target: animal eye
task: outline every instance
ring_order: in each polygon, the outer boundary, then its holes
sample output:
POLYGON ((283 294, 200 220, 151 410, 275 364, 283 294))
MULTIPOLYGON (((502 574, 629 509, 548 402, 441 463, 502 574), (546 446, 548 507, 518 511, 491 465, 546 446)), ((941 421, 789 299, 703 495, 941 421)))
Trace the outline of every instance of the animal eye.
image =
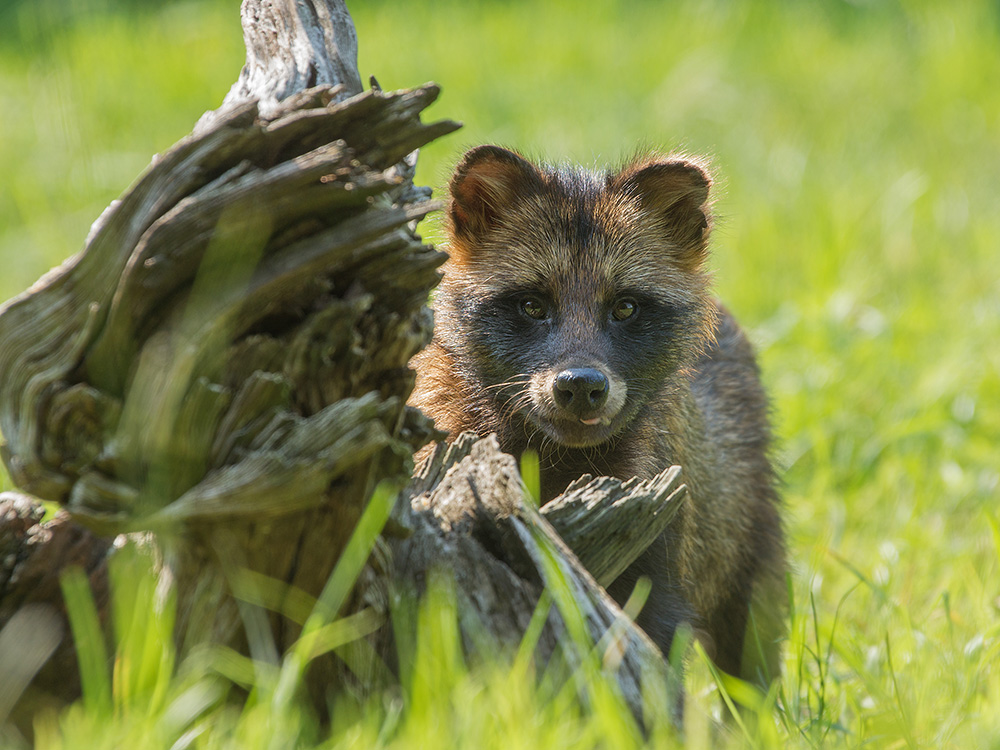
POLYGON ((636 302, 629 298, 622 298, 616 302, 611 312, 612 317, 617 321, 623 321, 634 316, 638 310, 638 306, 636 302))
POLYGON ((534 320, 542 320, 548 317, 548 307, 544 301, 538 297, 534 296, 525 296, 519 302, 520 309, 525 315, 534 320))

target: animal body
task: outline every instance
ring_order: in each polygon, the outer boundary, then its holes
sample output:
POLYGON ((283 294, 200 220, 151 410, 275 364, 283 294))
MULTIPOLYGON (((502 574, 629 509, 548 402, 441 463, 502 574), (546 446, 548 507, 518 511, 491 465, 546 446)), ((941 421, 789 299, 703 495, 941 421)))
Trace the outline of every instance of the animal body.
POLYGON ((712 296, 705 266, 711 222, 709 173, 700 161, 678 156, 643 158, 609 173, 537 166, 510 150, 483 145, 466 153, 452 177, 447 214, 450 256, 434 305, 436 322, 433 343, 414 360, 418 380, 411 400, 454 437, 466 430, 497 435, 501 448, 517 457, 530 448, 540 455, 542 501, 550 500, 581 474, 650 478, 672 464, 680 464, 689 492, 668 530, 607 589, 621 603, 642 575, 651 578, 652 591, 637 621, 666 655, 680 623, 689 623, 721 669, 763 685, 777 676, 784 619, 785 555, 774 474, 768 456, 770 438, 766 400, 752 349, 731 315, 712 296))

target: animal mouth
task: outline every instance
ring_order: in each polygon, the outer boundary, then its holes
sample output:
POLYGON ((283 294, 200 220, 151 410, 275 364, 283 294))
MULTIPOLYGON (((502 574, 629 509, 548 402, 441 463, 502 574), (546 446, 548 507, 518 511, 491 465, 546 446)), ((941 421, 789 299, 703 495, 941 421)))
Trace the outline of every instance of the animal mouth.
POLYGON ((584 418, 574 417, 564 414, 557 413, 545 415, 536 414, 532 420, 547 436, 561 446, 572 448, 588 448, 597 446, 607 441, 614 433, 614 415, 607 415, 584 418))
POLYGON ((569 448, 592 448, 607 442, 621 429, 623 411, 628 391, 624 382, 595 368, 571 368, 559 370, 554 374, 551 370, 534 376, 526 394, 528 398, 520 401, 518 410, 529 424, 557 445, 569 448))

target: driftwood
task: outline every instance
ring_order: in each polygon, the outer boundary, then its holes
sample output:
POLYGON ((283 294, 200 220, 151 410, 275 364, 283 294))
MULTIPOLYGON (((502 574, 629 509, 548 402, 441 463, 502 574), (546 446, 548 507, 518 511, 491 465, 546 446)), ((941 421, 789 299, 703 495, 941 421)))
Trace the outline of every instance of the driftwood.
MULTIPOLYGON (((401 92, 360 91, 352 24, 341 1, 245 0, 242 11, 248 63, 220 110, 205 114, 191 135, 154 160, 147 172, 96 221, 83 251, 0 309, 0 425, 3 460, 19 488, 64 509, 44 525, 36 501, 12 492, 0 498, 0 667, 18 672, 0 698, 3 713, 40 668, 22 706, 40 694, 68 701, 77 695, 73 647, 67 637, 57 576, 67 564, 81 565, 90 577, 99 609, 107 596, 106 563, 115 535, 151 532, 178 597, 178 641, 183 651, 205 640, 247 650, 247 628, 267 627, 276 654, 292 647, 301 631, 301 619, 289 615, 291 600, 319 595, 377 484, 405 490, 341 614, 366 610, 377 633, 353 657, 318 659, 308 674, 318 704, 327 689, 349 679, 370 689, 394 660, 387 612, 393 589, 421 592, 429 570, 455 570, 462 622, 502 644, 517 645, 556 569, 591 641, 611 652, 625 700, 637 715, 641 712, 640 682, 647 674, 673 691, 676 681, 651 642, 627 619, 596 582, 608 583, 664 529, 683 491, 676 468, 647 483, 585 478, 540 511, 533 506, 512 459, 489 442, 466 437, 436 452, 411 481, 412 453, 436 436, 428 419, 405 404, 414 380, 406 362, 429 340, 433 318, 425 305, 445 255, 422 243, 412 227, 437 204, 412 183, 415 149, 459 126, 449 120, 425 125, 418 116, 439 93, 434 84, 401 92), (3 645, 38 622, 32 647, 18 663, 4 661, 3 645)), ((574 658, 566 640, 566 607, 553 609, 538 646, 538 659, 574 658)))
POLYGON ((518 646, 544 590, 551 592, 557 604, 537 642, 536 657, 543 665, 557 654, 575 666, 583 656, 575 639, 598 646, 607 664, 612 664, 624 697, 636 715, 641 716, 643 677, 652 679, 645 689, 660 693, 671 706, 678 707, 679 685, 656 647, 621 611, 594 578, 613 577, 645 549, 644 545, 623 550, 623 562, 605 559, 601 548, 606 540, 611 549, 640 533, 638 525, 626 523, 624 509, 638 508, 648 527, 663 529, 676 512, 685 488, 679 484, 676 466, 648 482, 585 479, 539 510, 531 503, 513 458, 501 452, 494 436, 481 440, 466 432, 452 446, 439 445, 417 473, 403 497, 409 500, 411 535, 391 541, 394 586, 420 592, 429 570, 445 569, 454 580, 465 637, 475 634, 476 645, 493 653, 518 646), (573 633, 573 623, 566 621, 567 614, 578 614, 584 633, 573 633), (577 550, 594 564, 588 571, 572 551, 577 550), (622 532, 602 540, 608 528, 622 532))

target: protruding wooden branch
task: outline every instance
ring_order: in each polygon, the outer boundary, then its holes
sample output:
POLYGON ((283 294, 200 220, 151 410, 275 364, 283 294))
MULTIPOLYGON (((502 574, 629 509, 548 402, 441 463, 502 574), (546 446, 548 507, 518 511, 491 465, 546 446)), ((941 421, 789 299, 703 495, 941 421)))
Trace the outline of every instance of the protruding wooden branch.
POLYGON ((541 510, 542 515, 555 529, 592 575, 604 586, 611 583, 661 535, 677 512, 687 487, 680 483, 680 466, 672 466, 651 480, 641 481, 634 478, 625 482, 606 477, 596 478, 585 475, 575 482, 561 495, 545 505, 541 510))
MULTIPOLYGON (((393 585, 420 591, 431 570, 444 569, 453 577, 466 639, 482 648, 484 638, 492 640, 495 648, 517 648, 544 590, 564 591, 584 622, 588 641, 604 649, 605 665, 613 664, 623 696, 635 715, 641 718, 643 689, 663 692, 663 701, 679 697, 679 683, 652 642, 626 616, 586 570, 547 519, 531 505, 512 456, 501 453, 494 436, 480 440, 467 433, 450 446, 439 446, 419 470, 408 493, 411 535, 390 541, 394 564, 393 585)), ((592 558, 598 560, 595 534, 587 527, 586 504, 589 500, 599 517, 617 523, 619 531, 630 526, 626 516, 615 511, 633 500, 652 510, 651 516, 670 515, 671 504, 683 490, 675 486, 677 471, 670 471, 649 482, 622 482, 605 478, 575 484, 571 491, 553 501, 553 515, 592 558)), ((535 652, 541 665, 558 655, 573 666, 583 657, 567 631, 566 612, 552 611, 535 652)), ((640 535, 632 529, 622 537, 636 539, 640 535)))
POLYGON ((241 7, 245 46, 247 51, 246 63, 219 111, 206 113, 195 130, 202 130, 210 126, 222 112, 248 101, 256 100, 262 116, 271 117, 279 102, 308 89, 323 85, 338 86, 334 100, 346 99, 361 92, 362 86, 357 67, 357 40, 353 23, 343 0, 244 0, 241 7))

